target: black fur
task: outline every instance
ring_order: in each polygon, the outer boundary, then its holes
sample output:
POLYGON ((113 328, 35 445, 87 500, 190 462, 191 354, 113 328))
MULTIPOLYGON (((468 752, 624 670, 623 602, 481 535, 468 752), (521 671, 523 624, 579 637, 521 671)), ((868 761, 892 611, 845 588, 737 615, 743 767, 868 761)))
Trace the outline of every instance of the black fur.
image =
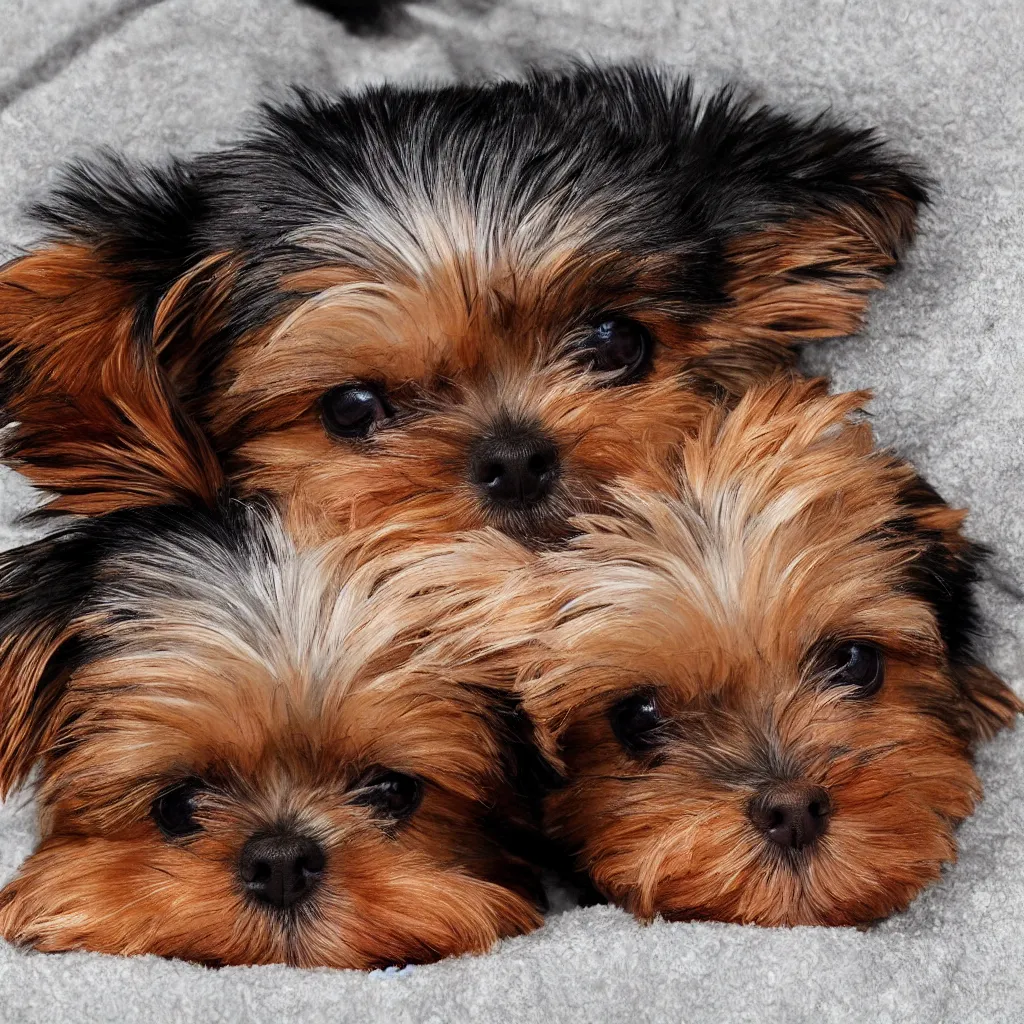
POLYGON ((506 772, 519 794, 532 801, 540 801, 545 795, 565 785, 567 780, 561 769, 551 762, 542 752, 538 743, 536 726, 518 701, 499 691, 494 691, 492 698, 495 706, 501 710, 507 733, 507 757, 506 772))
POLYGON ((910 533, 927 544, 923 553, 910 564, 907 585, 908 590, 932 608, 950 660, 954 664, 966 664, 975 660, 975 650, 981 630, 981 619, 975 595, 981 568, 989 553, 983 546, 969 543, 961 550, 953 549, 941 534, 923 527, 913 513, 945 504, 940 496, 930 484, 919 477, 900 496, 901 503, 908 508, 908 516, 889 524, 891 532, 897 535, 910 533))
POLYGON ((378 33, 387 29, 393 20, 396 8, 400 6, 399 0, 299 0, 304 4, 322 11, 344 24, 349 31, 357 34, 378 33))
POLYGON ((46 202, 34 205, 30 212, 53 229, 55 236, 88 244, 105 259, 112 275, 129 283, 137 297, 136 327, 141 337, 148 340, 148 331, 158 300, 201 250, 201 242, 193 235, 206 218, 205 197, 187 164, 174 161, 164 168, 135 165, 116 153, 103 151, 92 160, 72 163, 46 202))
MULTIPOLYGON (((91 518, 74 518, 52 533, 27 545, 4 552, 0 559, 0 641, 21 635, 45 623, 54 637, 62 633, 74 619, 92 607, 99 591, 128 582, 109 569, 112 563, 123 556, 143 556, 160 541, 169 540, 185 543, 197 550, 239 552, 259 539, 259 531, 253 529, 253 519, 263 514, 262 502, 248 503, 227 500, 218 510, 210 511, 197 506, 168 506, 133 508, 91 518)), ((140 611, 125 600, 124 618, 136 617, 140 611)))
MULTIPOLYGON (((272 547, 267 526, 276 516, 268 500, 258 496, 245 502, 224 497, 217 509, 188 504, 133 508, 94 517, 68 518, 64 525, 44 538, 0 555, 0 644, 34 632, 46 638, 42 646, 54 648, 30 698, 31 718, 38 723, 35 732, 42 731, 73 672, 110 649, 109 627, 147 619, 149 602, 160 597, 191 597, 197 566, 216 565, 215 576, 243 578, 250 567, 264 565, 281 556, 272 547)), ((535 726, 508 690, 488 690, 497 732, 504 741, 504 766, 517 802, 526 815, 514 823, 523 835, 539 828, 541 801, 545 793, 565 782, 535 743, 535 726)))
POLYGON ((12 399, 25 389, 30 379, 29 370, 29 360, 27 354, 12 343, 10 339, 0 336, 0 365, 4 366, 0 378, 0 410, 4 410, 12 399))
POLYGON ((22 547, 5 552, 0 560, 0 641, 27 633, 44 624, 50 625, 52 634, 56 637, 86 603, 95 584, 99 553, 104 545, 95 536, 100 520, 90 521, 82 520, 65 530, 22 547))
MULTIPOLYGON (((95 586, 97 570, 96 549, 88 535, 92 532, 88 524, 76 525, 66 532, 4 553, 0 560, 0 642, 6 645, 27 634, 35 634, 39 646, 53 649, 28 699, 26 719, 29 725, 25 747, 32 753, 39 749, 46 726, 70 676, 90 658, 90 645, 68 628, 86 606, 95 586)), ((0 761, 9 761, 16 753, 4 730, 0 728, 0 761)), ((11 702, 11 696, 0 693, 5 704, 11 702)))
MULTIPOLYGON (((888 150, 870 130, 855 129, 827 115, 804 121, 760 107, 725 90, 700 103, 688 82, 638 68, 601 69, 578 67, 562 73, 535 73, 524 81, 425 89, 385 86, 329 99, 298 91, 290 103, 264 109, 261 124, 249 138, 226 150, 155 170, 108 155, 70 167, 61 185, 35 212, 59 237, 93 244, 136 288, 138 330, 145 338, 159 299, 173 280, 210 254, 230 252, 239 268, 219 336, 206 339, 183 387, 189 400, 202 396, 233 340, 296 301, 276 287, 282 274, 331 262, 312 246, 294 241, 294 232, 326 225, 355 253, 373 243, 376 224, 361 222, 358 201, 369 197, 403 221, 403 206, 422 181, 428 196, 454 190, 471 207, 498 196, 502 224, 517 223, 558 196, 563 212, 590 203, 600 209, 591 241, 597 250, 672 255, 677 268, 660 297, 689 318, 700 318, 724 302, 728 241, 788 219, 853 208, 872 218, 898 197, 913 208, 927 200, 925 181, 913 166, 888 150)), ((814 269, 822 277, 843 276, 830 267, 814 269)), ((905 238, 891 242, 894 257, 905 238)))
MULTIPOLYGON (((268 559, 272 555, 258 523, 268 512, 263 500, 248 503, 226 501, 214 511, 192 506, 166 506, 124 510, 93 518, 71 518, 48 536, 0 555, 0 642, 5 646, 24 636, 35 636, 33 647, 51 652, 27 702, 28 738, 24 750, 36 752, 67 683, 78 669, 108 652, 112 641, 106 629, 118 623, 146 618, 146 600, 153 596, 151 576, 134 577, 133 566, 141 566, 168 540, 181 552, 191 551, 194 565, 220 554, 230 559, 260 558, 264 548, 268 559)), ((0 762, 15 754, 7 745, 12 742, 0 728, 0 762)), ((170 574, 162 585, 173 592, 178 584, 170 574)), ((6 704, 15 696, 0 692, 0 699, 6 704)))

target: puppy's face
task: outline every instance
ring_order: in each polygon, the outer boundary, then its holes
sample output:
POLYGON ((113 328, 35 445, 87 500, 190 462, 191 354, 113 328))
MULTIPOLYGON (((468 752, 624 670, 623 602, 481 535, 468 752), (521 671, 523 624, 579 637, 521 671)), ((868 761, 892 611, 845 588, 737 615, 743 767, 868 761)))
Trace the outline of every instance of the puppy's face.
MULTIPOLYGON (((429 532, 491 526, 532 545, 563 537, 571 515, 600 508, 618 477, 645 483, 640 467, 677 447, 693 426, 698 390, 733 396, 791 359, 794 343, 856 330, 870 295, 910 241, 924 188, 913 169, 866 133, 822 117, 805 123, 737 99, 728 91, 697 101, 688 83, 638 69, 579 69, 493 85, 425 90, 383 88, 327 101, 308 96, 266 114, 258 132, 235 147, 157 172, 118 162, 72 171, 45 212, 61 243, 9 266, 0 281, 0 379, 14 394, 6 456, 59 495, 62 508, 83 510, 83 464, 114 461, 92 422, 54 430, 52 406, 98 386, 117 391, 140 348, 155 349, 186 408, 198 416, 236 481, 318 511, 323 536, 360 525, 396 522, 429 532)), ((117 491, 108 474, 92 474, 88 512, 96 511, 95 486, 117 491)))
POLYGON ((567 273, 564 254, 551 254, 549 265, 528 270, 506 266, 485 271, 457 257, 426 280, 373 281, 360 274, 324 270, 290 279, 292 289, 339 281, 309 296, 285 321, 239 344, 226 358, 232 385, 215 401, 211 430, 217 439, 231 435, 231 467, 246 486, 290 497, 298 506, 322 513, 325 531, 393 522, 445 533, 491 525, 528 545, 561 539, 573 514, 601 506, 613 479, 640 476, 647 461, 668 459, 709 405, 683 371, 686 332, 660 307, 655 284, 646 289, 630 263, 591 265, 578 256, 567 273), (618 293, 610 309, 600 305, 618 293))
POLYGON ((549 801, 549 826, 574 849, 604 894, 644 918, 712 919, 773 925, 862 923, 901 909, 956 856, 953 827, 970 813, 981 791, 969 758, 972 741, 1012 721, 1021 704, 969 651, 971 566, 969 546, 959 533, 961 515, 949 509, 901 463, 871 448, 869 428, 844 420, 859 396, 828 398, 802 385, 749 395, 729 417, 714 417, 687 451, 675 498, 633 495, 621 521, 595 519, 573 550, 548 559, 565 584, 561 621, 552 634, 557 655, 528 682, 531 708, 556 737, 570 783, 549 801))
POLYGON ((10 626, 3 767, 6 782, 22 771, 35 748, 44 753, 40 800, 43 843, 0 896, 0 928, 6 938, 45 950, 85 949, 124 954, 153 953, 217 964, 284 963, 362 968, 485 950, 498 939, 539 925, 534 878, 501 840, 527 813, 510 786, 514 735, 494 684, 496 669, 449 632, 433 639, 424 580, 367 568, 343 572, 322 554, 297 556, 274 523, 240 514, 229 524, 163 524, 159 517, 88 525, 90 539, 52 541, 35 575, 71 580, 84 543, 106 547, 94 567, 86 620, 44 639, 29 624, 42 609, 23 600, 10 626), (10 677, 48 656, 29 714, 10 677))

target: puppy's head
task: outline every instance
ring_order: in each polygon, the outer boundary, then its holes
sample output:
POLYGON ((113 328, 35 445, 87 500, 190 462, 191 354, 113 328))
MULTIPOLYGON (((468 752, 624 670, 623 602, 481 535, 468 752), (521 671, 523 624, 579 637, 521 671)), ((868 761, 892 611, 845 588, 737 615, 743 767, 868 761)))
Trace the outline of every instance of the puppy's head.
POLYGON ((563 600, 550 651, 526 672, 527 703, 565 763, 570 785, 550 798, 549 823, 608 897, 645 918, 714 919, 775 925, 867 923, 902 908, 957 855, 953 827, 970 813, 981 791, 971 765, 971 745, 1012 722, 1022 703, 971 652, 976 549, 959 532, 963 514, 947 507, 908 465, 873 447, 868 425, 849 419, 864 395, 827 396, 820 384, 783 384, 749 393, 732 413, 713 415, 683 453, 680 474, 666 496, 637 492, 623 499, 621 519, 593 517, 571 549, 545 556, 563 600))
MULTIPOLYGON (((266 113, 261 131, 235 148, 154 174, 115 161, 76 170, 45 212, 61 242, 9 268, 0 301, 0 336, 13 340, 9 365, 21 371, 10 415, 27 423, 19 407, 38 379, 38 345, 62 344, 64 332, 35 329, 52 296, 81 307, 103 335, 113 320, 159 352, 179 394, 198 413, 235 478, 246 486, 300 499, 325 513, 325 531, 398 518, 434 531, 492 525, 528 543, 561 537, 572 514, 599 506, 610 479, 637 474, 646 454, 670 452, 694 424, 693 389, 733 395, 791 358, 795 343, 856 330, 868 297, 911 239, 924 189, 914 171, 865 133, 824 118, 803 122, 736 99, 728 91, 698 102, 687 83, 639 70, 577 70, 515 82, 425 90, 382 88, 330 101, 307 97, 266 113), (91 266, 88 302, 78 303, 64 264, 91 266)), ((30 427, 23 427, 8 449, 31 474, 37 457, 30 427)))
MULTIPOLYGON (((41 844, 0 896, 0 933, 43 950, 83 949, 125 954, 153 953, 215 964, 282 963, 362 968, 482 951, 498 939, 539 925, 536 882, 508 840, 530 828, 530 808, 520 792, 525 736, 506 684, 508 675, 464 595, 439 596, 438 580, 456 569, 419 559, 414 567, 338 555, 336 550, 297 554, 271 513, 234 506, 219 514, 166 509, 117 513, 83 522, 6 558, 0 619, 0 785, 5 793, 40 758, 41 844)), ((470 575, 482 587, 489 570, 477 563, 470 575)))

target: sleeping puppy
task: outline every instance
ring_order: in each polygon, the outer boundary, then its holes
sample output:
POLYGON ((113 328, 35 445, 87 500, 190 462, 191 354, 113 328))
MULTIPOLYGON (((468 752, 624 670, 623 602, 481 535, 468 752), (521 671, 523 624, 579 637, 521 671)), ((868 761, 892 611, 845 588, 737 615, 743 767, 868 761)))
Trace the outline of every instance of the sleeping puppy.
POLYGON ((728 90, 698 100, 686 80, 641 68, 577 68, 511 82, 427 89, 384 86, 329 99, 304 94, 264 112, 258 129, 233 148, 156 169, 109 157, 74 167, 38 214, 51 231, 48 241, 0 273, 0 375, 7 414, 18 425, 6 438, 6 459, 56 494, 52 508, 93 514, 107 507, 81 475, 104 475, 116 459, 89 416, 89 389, 131 387, 139 350, 157 351, 177 396, 206 432, 241 493, 264 491, 305 508, 298 516, 317 541, 354 528, 396 520, 427 536, 490 525, 533 547, 562 540, 572 515, 602 509, 615 479, 645 483, 642 466, 667 458, 693 426, 696 391, 728 400, 790 360, 799 342, 856 331, 869 298, 912 238, 925 187, 918 173, 874 136, 824 115, 805 121, 738 99, 728 90), (73 423, 56 395, 83 395, 84 421, 73 423))
POLYGON ((862 925, 902 909, 956 857, 955 826, 974 809, 982 789, 971 765, 974 744, 1013 723, 1024 704, 980 661, 972 645, 977 618, 972 594, 979 551, 960 532, 965 513, 949 508, 907 463, 873 446, 870 427, 853 416, 865 394, 828 396, 822 382, 781 382, 749 392, 734 411, 715 410, 656 492, 624 487, 616 516, 585 517, 581 536, 565 550, 543 554, 544 579, 527 589, 553 603, 535 616, 553 623, 523 668, 524 699, 569 781, 547 803, 547 824, 605 896, 642 918, 709 919, 770 925, 862 925))

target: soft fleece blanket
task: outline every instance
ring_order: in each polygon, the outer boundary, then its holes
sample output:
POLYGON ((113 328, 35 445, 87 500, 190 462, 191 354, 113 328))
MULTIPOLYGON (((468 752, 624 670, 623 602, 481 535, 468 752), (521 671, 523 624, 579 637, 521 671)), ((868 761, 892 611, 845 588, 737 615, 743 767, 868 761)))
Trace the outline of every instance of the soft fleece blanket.
MULTIPOLYGON (((926 164, 942 186, 917 247, 875 306, 864 334, 808 352, 807 367, 832 374, 838 388, 871 387, 877 434, 909 456, 950 501, 971 506, 970 532, 997 551, 992 580, 984 587, 991 663, 1024 693, 1024 129, 1024 38, 1020 0, 430 0, 414 5, 382 36, 352 35, 340 24, 291 0, 0 0, 0 243, 6 256, 35 237, 20 212, 66 158, 105 143, 150 158, 218 145, 238 133, 255 102, 295 82, 326 89, 384 79, 435 80, 517 73, 527 62, 550 64, 565 56, 654 59, 690 71, 706 86, 733 80, 773 103, 810 110, 825 106, 882 130, 926 164)), ((225 1021, 384 1022, 737 1021, 994 1022, 1024 1020, 1024 734, 1024 727, 986 747, 979 762, 988 795, 976 816, 961 829, 961 860, 904 914, 866 932, 806 928, 778 931, 710 924, 638 924, 613 907, 555 913, 539 933, 506 942, 488 956, 375 974, 266 967, 211 970, 179 962, 20 952, 0 943, 0 1021, 225 1021)), ((10 876, 35 842, 31 794, 21 793, 0 809, 0 884, 10 876)), ((32 500, 26 485, 10 474, 0 478, 0 509, 6 523, 32 500)), ((0 541, 14 544, 19 530, 5 524, 0 541)))

